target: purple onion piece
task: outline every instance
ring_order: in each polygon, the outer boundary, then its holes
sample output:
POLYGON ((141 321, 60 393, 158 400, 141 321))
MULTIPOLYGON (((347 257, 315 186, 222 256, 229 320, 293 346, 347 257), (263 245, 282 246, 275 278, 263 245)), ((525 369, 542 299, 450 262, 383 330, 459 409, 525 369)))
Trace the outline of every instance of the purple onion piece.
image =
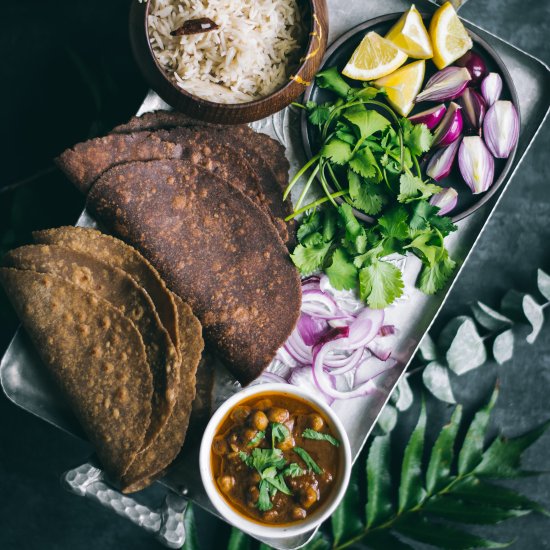
POLYGON ((443 103, 437 106, 409 117, 410 121, 415 124, 425 124, 430 130, 434 128, 441 120, 444 116, 447 108, 443 103))
POLYGON ((444 188, 441 192, 431 197, 430 201, 429 201, 431 205, 439 207, 438 215, 443 216, 447 214, 455 208, 457 204, 458 198, 458 193, 455 189, 451 188, 444 188))
POLYGON ((471 76, 467 69, 463 67, 450 66, 434 74, 428 81, 423 91, 416 97, 415 102, 418 103, 424 101, 443 101, 455 99, 460 96, 471 80, 471 76))
POLYGON ((519 137, 519 117, 516 109, 511 101, 507 101, 499 100, 494 103, 489 110, 486 115, 483 127, 485 141, 493 156, 497 158, 508 158, 516 145, 519 137))
POLYGON ((459 169, 464 180, 471 190, 473 194, 478 194, 487 191, 493 183, 494 177, 494 159, 481 137, 477 136, 468 136, 463 138, 459 151, 458 156, 459 169))
POLYGON ((445 115, 441 122, 436 129, 433 138, 433 146, 448 146, 460 137, 463 127, 463 121, 461 112, 461 108, 458 104, 451 102, 445 115))
POLYGON ((473 129, 478 129, 481 127, 486 111, 486 104, 484 98, 477 92, 471 88, 466 88, 461 97, 457 101, 462 108, 463 115, 469 127, 473 129))
POLYGON ((488 107, 492 106, 500 97, 502 90, 503 85, 501 76, 497 73, 492 72, 484 79, 481 85, 481 92, 485 100, 488 107))
POLYGON ((461 140, 457 139, 447 147, 436 150, 429 160, 426 171, 427 175, 436 181, 439 181, 447 177, 451 172, 461 140))
POLYGON ((482 57, 477 53, 470 50, 455 62, 457 66, 466 68, 470 74, 472 79, 471 84, 478 84, 485 76, 488 72, 486 64, 482 57))

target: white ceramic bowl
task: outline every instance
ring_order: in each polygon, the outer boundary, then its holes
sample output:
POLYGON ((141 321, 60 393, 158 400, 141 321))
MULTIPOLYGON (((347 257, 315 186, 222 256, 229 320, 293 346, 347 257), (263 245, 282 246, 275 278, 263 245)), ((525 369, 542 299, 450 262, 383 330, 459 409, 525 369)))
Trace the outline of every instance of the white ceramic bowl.
POLYGON ((294 386, 274 383, 261 384, 246 388, 230 398, 215 412, 208 425, 203 436, 200 451, 200 471, 204 487, 212 503, 222 517, 241 530, 259 538, 281 538, 294 536, 312 530, 331 515, 343 497, 348 486, 352 465, 350 444, 344 428, 341 422, 334 412, 319 398, 311 394, 311 392, 294 386), (322 506, 304 520, 295 523, 278 526, 265 524, 249 519, 238 513, 229 505, 218 489, 211 467, 211 445, 220 425, 230 410, 244 400, 254 396, 269 393, 277 393, 298 397, 309 402, 323 413, 334 435, 341 443, 338 448, 340 452, 340 468, 333 487, 328 499, 322 506))

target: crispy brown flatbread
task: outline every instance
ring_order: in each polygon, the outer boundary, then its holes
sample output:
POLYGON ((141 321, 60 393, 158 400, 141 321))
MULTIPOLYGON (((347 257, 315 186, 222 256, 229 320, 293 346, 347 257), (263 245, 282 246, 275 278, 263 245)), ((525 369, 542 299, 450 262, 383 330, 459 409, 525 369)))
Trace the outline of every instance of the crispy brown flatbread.
POLYGON ((52 274, 64 279, 84 290, 93 293, 107 301, 133 322, 140 333, 144 343, 147 358, 153 380, 152 415, 143 446, 147 447, 154 441, 172 413, 176 401, 180 375, 180 359, 167 332, 161 324, 150 297, 126 272, 97 260, 91 256, 68 248, 56 245, 29 245, 8 252, 3 261, 4 265, 20 269, 52 274))
MULTIPOLYGON (((283 145, 266 134, 256 132, 246 125, 227 126, 209 123, 192 118, 185 114, 173 111, 155 111, 131 118, 128 123, 114 127, 113 133, 126 133, 146 130, 151 131, 179 127, 207 128, 211 134, 217 134, 219 139, 239 151, 260 178, 260 186, 270 209, 275 219, 284 219, 292 213, 292 206, 290 201, 282 201, 282 194, 288 183, 289 164, 285 154, 285 149, 283 145)), ((292 245, 295 241, 295 223, 292 219, 287 225, 288 238, 282 237, 287 244, 292 245)), ((281 231, 280 224, 276 222, 277 229, 281 231)))
POLYGON ((147 160, 173 158, 179 158, 181 151, 179 146, 171 142, 163 141, 147 132, 142 132, 134 134, 114 134, 80 143, 62 153, 55 161, 58 166, 82 193, 86 194, 93 183, 104 171, 118 164, 132 160, 147 160))
POLYGON ((156 270, 138 251, 121 241, 92 228, 67 226, 57 228, 33 232, 34 241, 41 244, 51 244, 60 245, 92 256, 98 260, 127 272, 150 296, 162 323, 168 332, 177 351, 179 350, 179 327, 177 309, 173 294, 168 289, 156 270))
POLYGON ((231 185, 192 164, 177 160, 128 163, 109 170, 96 183, 88 196, 87 207, 118 235, 140 249, 162 275, 170 288, 189 304, 202 323, 207 339, 214 345, 236 377, 245 384, 256 378, 269 363, 291 332, 298 318, 301 300, 300 279, 276 231, 263 211, 231 185))
POLYGON ((151 415, 152 380, 141 336, 133 323, 107 301, 63 279, 52 275, 1 267, 0 280, 47 368, 66 397, 93 445, 104 468, 115 479, 120 479, 142 446, 151 415))
POLYGON ((178 454, 185 439, 191 413, 192 404, 195 398, 196 373, 204 345, 201 335, 201 325, 194 315, 190 307, 180 299, 176 297, 180 321, 180 336, 182 364, 177 403, 170 418, 154 443, 147 449, 139 453, 123 477, 121 483, 123 492, 128 493, 137 491, 145 487, 163 475, 166 468, 171 464, 178 454))

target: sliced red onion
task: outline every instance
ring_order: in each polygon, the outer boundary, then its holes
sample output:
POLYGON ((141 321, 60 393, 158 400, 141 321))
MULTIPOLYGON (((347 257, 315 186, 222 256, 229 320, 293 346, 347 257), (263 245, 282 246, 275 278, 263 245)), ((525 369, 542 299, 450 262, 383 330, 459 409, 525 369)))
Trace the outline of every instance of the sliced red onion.
POLYGON ((349 336, 350 332, 350 328, 348 325, 344 327, 338 327, 330 329, 329 331, 320 338, 316 344, 316 346, 322 346, 327 343, 333 342, 333 341, 345 338, 346 340, 349 336))
POLYGON ((324 370, 324 361, 325 355, 339 342, 330 342, 324 346, 320 346, 314 354, 313 367, 313 377, 317 385, 324 394, 335 399, 348 399, 373 393, 377 389, 372 379, 369 380, 350 391, 340 391, 335 389, 331 383, 329 375, 324 370))
POLYGON ((482 57, 477 53, 471 50, 470 50, 455 62, 456 65, 460 67, 465 67, 468 71, 472 79, 471 84, 478 84, 487 73, 488 72, 486 64, 482 57))
POLYGON ((436 181, 439 181, 449 176, 452 170, 458 149, 460 145, 461 139, 459 138, 452 143, 447 147, 436 150, 430 158, 426 171, 427 175, 436 181))
POLYGON ((388 359, 387 361, 383 361, 374 356, 371 356, 360 363, 360 364, 357 368, 355 375, 355 380, 356 384, 360 384, 372 379, 393 368, 398 364, 398 361, 393 358, 388 359))
MULTIPOLYGON (((313 375, 312 367, 303 367, 294 369, 289 379, 289 383, 296 386, 310 388, 314 391, 321 391, 315 382, 313 375)), ((327 395, 323 392, 320 392, 325 400, 330 405, 334 402, 334 398, 327 395)))
POLYGON ((444 116, 447 109, 444 103, 409 117, 409 120, 415 124, 425 124, 430 130, 436 127, 441 120, 444 116))
POLYGON ((459 168, 463 178, 474 194, 478 194, 487 191, 493 182, 494 176, 494 160, 481 137, 477 136, 467 136, 462 141, 458 155, 459 168))
POLYGON ((497 73, 492 72, 484 79, 481 85, 481 91, 484 98, 488 107, 492 106, 500 97, 502 90, 503 85, 501 76, 497 73))
POLYGON ((330 329, 326 320, 312 317, 306 314, 302 313, 298 321, 296 328, 300 334, 304 343, 308 346, 313 346, 318 342, 321 336, 330 329))
POLYGON ((355 321, 350 326, 348 343, 350 347, 356 348, 367 345, 370 341, 374 339, 383 323, 384 317, 384 311, 365 308, 357 317, 355 321))
POLYGON ((397 333, 397 328, 393 325, 383 325, 379 330, 378 335, 383 337, 393 335, 397 333))
POLYGON ((447 214, 455 208, 457 204, 458 198, 458 192, 453 188, 443 188, 443 190, 437 194, 432 196, 429 202, 434 206, 439 207, 438 215, 442 216, 447 214))
POLYGON ((375 356, 379 359, 383 361, 387 361, 391 355, 392 351, 388 348, 382 344, 376 339, 368 343, 367 349, 375 356))
POLYGON ((516 109, 511 101, 507 101, 499 100, 494 103, 487 113, 483 127, 485 140, 488 147, 492 154, 497 158, 508 158, 516 145, 519 137, 519 117, 516 109))
POLYGON ((471 80, 471 76, 467 68, 451 66, 444 69, 434 74, 428 81, 423 91, 416 97, 415 102, 417 103, 425 101, 445 101, 454 99, 460 96, 471 80))
POLYGON ((462 111, 465 119, 470 128, 476 129, 480 129, 486 112, 486 103, 484 98, 477 92, 471 88, 466 88, 464 92, 457 101, 462 108, 462 111))
POLYGON ((445 115, 435 131, 433 139, 433 146, 448 146, 460 137, 463 127, 463 121, 461 112, 461 108, 457 103, 451 102, 445 115))
POLYGON ((294 360, 303 365, 311 363, 312 357, 312 348, 305 345, 298 331, 294 330, 284 344, 284 348, 294 360))
POLYGON ((363 356, 366 349, 362 347, 357 349, 349 356, 343 360, 339 358, 335 360, 335 355, 325 357, 324 363, 324 367, 334 375, 338 375, 344 374, 356 368, 363 356))

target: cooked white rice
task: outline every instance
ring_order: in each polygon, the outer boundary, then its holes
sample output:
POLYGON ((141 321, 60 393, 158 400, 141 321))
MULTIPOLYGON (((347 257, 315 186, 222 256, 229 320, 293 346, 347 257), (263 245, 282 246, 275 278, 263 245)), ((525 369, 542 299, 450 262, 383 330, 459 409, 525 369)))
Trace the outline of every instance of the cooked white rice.
POLYGON ((305 34, 296 0, 152 0, 148 20, 149 37, 157 60, 174 79, 179 86, 192 94, 217 103, 243 103, 268 95, 286 83, 291 69, 295 68, 300 56, 305 34), (204 17, 211 18, 220 28, 205 33, 182 36, 170 36, 171 32, 181 27, 185 21, 204 17))

